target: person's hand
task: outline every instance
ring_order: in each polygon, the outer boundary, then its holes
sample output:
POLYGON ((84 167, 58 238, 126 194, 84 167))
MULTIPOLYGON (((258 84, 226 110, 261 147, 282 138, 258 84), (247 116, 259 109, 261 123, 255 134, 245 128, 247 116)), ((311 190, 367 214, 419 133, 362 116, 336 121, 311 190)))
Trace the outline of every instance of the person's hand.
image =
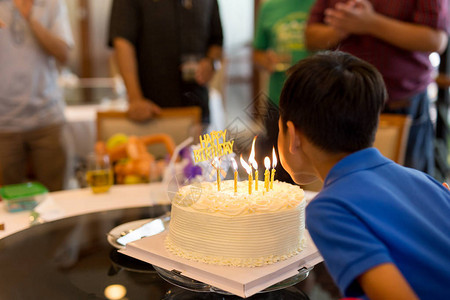
POLYGON ((0 19, 0 28, 1 28, 5 27, 5 23, 0 19))
POLYGON ((374 10, 372 4, 367 0, 351 0, 345 3, 337 3, 334 8, 325 10, 325 22, 336 30, 342 34, 367 34, 371 32, 374 19, 377 14, 374 10))
POLYGON ((267 71, 271 73, 275 72, 276 66, 281 60, 279 56, 274 50, 270 49, 268 49, 268 50, 264 52, 263 62, 263 66, 267 71))
POLYGON ((265 68, 268 72, 273 73, 275 70, 276 64, 278 63, 279 59, 277 55, 273 50, 270 49, 265 52, 266 57, 265 58, 265 68))
POLYGON ((35 0, 14 0, 14 3, 17 9, 21 14, 25 20, 29 21, 31 16, 32 8, 34 1, 35 0))
POLYGON ((450 189, 449 185, 445 182, 443 182, 443 186, 449 190, 450 190, 450 189))
POLYGON ((212 78, 215 72, 212 60, 209 58, 202 58, 198 63, 197 70, 196 68, 195 78, 196 82, 200 85, 204 85, 209 82, 212 78))
POLYGON ((127 113, 129 118, 136 121, 145 121, 150 119, 156 115, 160 114, 161 112, 161 108, 157 105, 151 101, 147 99, 134 99, 130 101, 129 106, 127 113))
POLYGON ((254 53, 253 58, 256 65, 271 73, 275 72, 276 67, 277 62, 278 64, 279 59, 278 55, 276 53, 273 49, 269 49, 267 50, 254 50, 254 53))

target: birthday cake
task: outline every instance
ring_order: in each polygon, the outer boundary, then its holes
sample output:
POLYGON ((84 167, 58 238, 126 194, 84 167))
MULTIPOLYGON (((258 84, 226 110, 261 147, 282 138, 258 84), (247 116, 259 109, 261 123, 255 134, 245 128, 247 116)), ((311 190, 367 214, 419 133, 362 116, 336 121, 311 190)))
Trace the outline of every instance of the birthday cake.
POLYGON ((259 181, 260 189, 249 194, 248 181, 237 182, 236 193, 233 179, 221 182, 219 191, 216 183, 206 182, 182 187, 172 201, 171 219, 168 234, 165 241, 165 245, 168 250, 178 256, 188 259, 213 264, 246 267, 262 266, 284 260, 299 253, 304 246, 305 210, 305 204, 304 191, 297 186, 277 181, 273 182, 273 188, 267 191, 264 187, 264 182, 259 181))

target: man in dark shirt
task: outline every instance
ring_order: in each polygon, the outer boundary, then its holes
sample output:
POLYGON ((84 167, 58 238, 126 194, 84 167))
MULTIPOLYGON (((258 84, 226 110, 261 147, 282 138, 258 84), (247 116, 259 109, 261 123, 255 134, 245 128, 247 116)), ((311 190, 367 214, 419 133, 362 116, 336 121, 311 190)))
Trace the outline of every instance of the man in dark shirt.
POLYGON ((434 163, 433 146, 434 134, 429 112, 429 100, 427 94, 427 86, 431 82, 432 68, 428 56, 432 51, 442 52, 445 48, 448 40, 446 30, 448 25, 447 12, 448 0, 317 0, 311 10, 307 28, 305 32, 307 46, 311 49, 338 49, 352 54, 373 64, 383 76, 389 95, 385 111, 387 113, 397 113, 411 115, 412 121, 404 165, 415 168, 433 175, 434 171, 434 163))
POLYGON ((146 120, 159 112, 160 107, 200 106, 202 110, 202 118, 204 123, 209 123, 208 89, 205 85, 212 77, 215 70, 216 62, 221 58, 223 39, 222 29, 217 0, 173 0, 157 1, 135 0, 114 0, 111 14, 109 34, 109 45, 114 46, 118 67, 127 88, 129 103, 129 117, 136 120, 146 120), (182 75, 182 66, 185 61, 194 59, 194 72, 190 79, 182 75))

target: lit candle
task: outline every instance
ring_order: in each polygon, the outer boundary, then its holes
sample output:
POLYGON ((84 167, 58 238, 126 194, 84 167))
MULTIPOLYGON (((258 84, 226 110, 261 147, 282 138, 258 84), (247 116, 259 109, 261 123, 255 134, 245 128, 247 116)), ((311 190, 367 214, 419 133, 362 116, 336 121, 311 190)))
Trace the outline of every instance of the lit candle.
POLYGON ((255 143, 257 136, 255 136, 252 143, 252 146, 249 158, 249 163, 255 170, 255 178, 254 176, 255 184, 255 191, 258 191, 258 181, 259 177, 258 170, 258 165, 255 159, 255 143))
POLYGON ((220 175, 220 159, 219 159, 216 157, 215 157, 211 164, 212 164, 212 166, 216 169, 217 177, 217 181, 218 191, 220 191, 220 180, 221 182, 220 175))
POLYGON ((264 187, 267 192, 269 191, 269 174, 270 162, 270 158, 266 156, 264 160, 264 164, 266 169, 264 175, 264 187))
POLYGON ((255 169, 255 179, 254 177, 255 183, 255 191, 258 191, 258 179, 259 175, 258 170, 258 165, 255 160, 252 164, 254 169, 255 169))
POLYGON ((273 148, 273 154, 272 165, 271 176, 270 189, 273 189, 273 185, 275 173, 275 169, 277 164, 277 161, 274 146, 273 148))
POLYGON ((241 153, 240 160, 241 164, 247 172, 248 174, 248 185, 249 195, 251 195, 252 191, 252 172, 251 168, 243 159, 241 153))
POLYGON ((232 163, 234 171, 234 192, 236 195, 237 191, 237 180, 238 174, 237 169, 238 167, 236 162, 234 158, 231 158, 232 163))

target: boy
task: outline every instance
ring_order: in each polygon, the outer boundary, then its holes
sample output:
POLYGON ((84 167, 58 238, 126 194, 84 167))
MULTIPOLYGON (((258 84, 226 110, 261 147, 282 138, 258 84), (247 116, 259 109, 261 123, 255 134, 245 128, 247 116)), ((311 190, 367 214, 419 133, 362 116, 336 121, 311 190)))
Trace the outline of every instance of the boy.
POLYGON ((351 55, 340 52, 324 52, 303 60, 294 66, 284 86, 280 99, 279 137, 278 141, 281 163, 297 184, 305 184, 316 176, 324 182, 324 188, 308 206, 306 212, 307 228, 322 255, 331 274, 345 296, 375 299, 441 299, 448 295, 450 279, 450 194, 448 190, 428 175, 419 171, 403 167, 382 156, 372 145, 377 127, 379 113, 383 108, 387 96, 382 77, 373 66, 351 55))

